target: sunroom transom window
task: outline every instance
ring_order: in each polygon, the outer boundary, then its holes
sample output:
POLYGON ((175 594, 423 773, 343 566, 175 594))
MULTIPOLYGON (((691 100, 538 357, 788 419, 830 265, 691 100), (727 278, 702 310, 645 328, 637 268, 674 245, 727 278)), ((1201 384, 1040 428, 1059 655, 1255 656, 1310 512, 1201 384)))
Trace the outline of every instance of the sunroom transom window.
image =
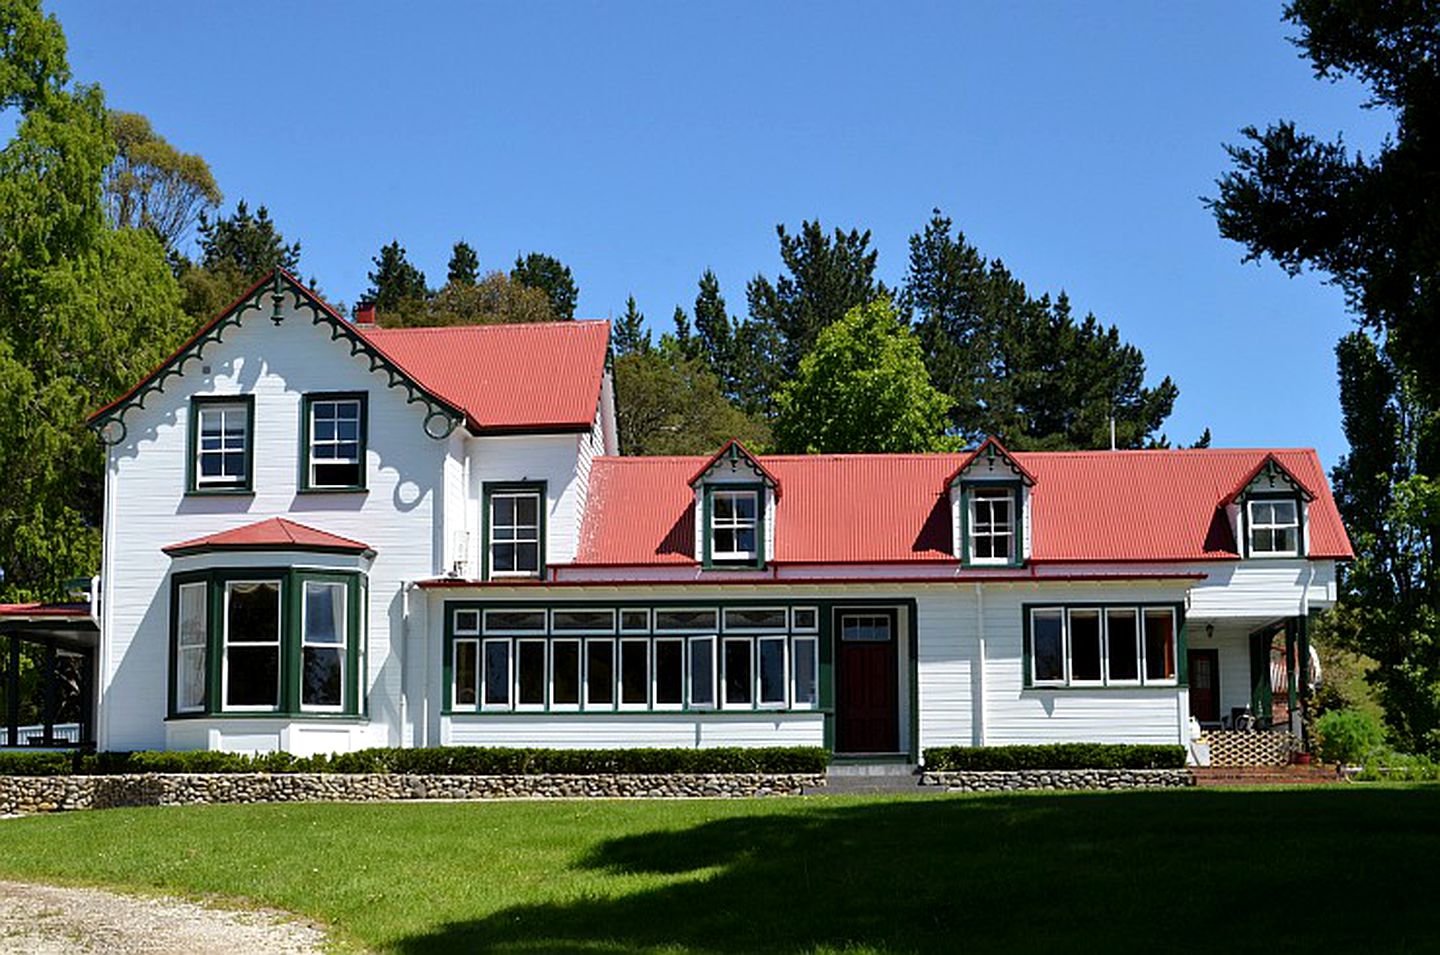
POLYGON ((308 465, 305 477, 307 488, 329 490, 363 488, 365 483, 365 402, 362 395, 342 396, 307 396, 308 416, 308 465))
POLYGON ((760 543, 759 490, 717 490, 710 491, 710 558, 715 563, 752 563, 758 560, 760 543))
POLYGON ((1099 606, 1073 607, 1055 606, 1028 608, 1025 682, 1034 687, 1173 685, 1178 681, 1177 614, 1175 607, 1099 606))
POLYGON ((1009 488, 970 487, 966 492, 968 500, 968 554, 971 564, 1006 564, 1013 561, 1017 552, 1015 492, 1009 488))
POLYGON ((488 523, 487 560, 489 575, 493 577, 535 577, 540 575, 543 562, 542 548, 544 491, 539 488, 497 488, 488 490, 488 523))
POLYGON ((1299 551, 1300 527, 1300 508, 1295 498, 1255 498, 1248 501, 1249 550, 1253 556, 1297 556, 1299 551))

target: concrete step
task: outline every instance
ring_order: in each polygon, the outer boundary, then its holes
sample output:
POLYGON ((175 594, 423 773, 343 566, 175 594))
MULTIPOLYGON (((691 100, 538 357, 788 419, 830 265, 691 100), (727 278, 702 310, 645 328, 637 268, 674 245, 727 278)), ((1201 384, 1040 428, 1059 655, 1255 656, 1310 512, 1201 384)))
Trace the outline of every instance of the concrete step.
POLYGON ((1343 782, 1344 778, 1336 772, 1334 767, 1314 765, 1291 765, 1287 766, 1209 767, 1200 767, 1193 770, 1197 786, 1237 786, 1314 784, 1343 782))
POLYGON ((916 765, 903 760, 891 761, 867 761, 863 760, 851 761, 838 760, 831 763, 828 768, 827 775, 830 779, 857 777, 870 778, 901 778, 916 777, 916 765))

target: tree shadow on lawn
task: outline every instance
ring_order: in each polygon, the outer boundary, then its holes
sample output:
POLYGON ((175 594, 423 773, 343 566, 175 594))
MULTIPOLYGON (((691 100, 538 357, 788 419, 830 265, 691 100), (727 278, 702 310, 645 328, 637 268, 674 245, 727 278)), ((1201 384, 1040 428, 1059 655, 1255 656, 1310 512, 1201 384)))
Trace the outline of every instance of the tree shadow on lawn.
POLYGON ((1440 844, 1440 789, 1364 789, 1357 787, 1312 790, 1033 795, 833 805, 817 799, 791 811, 724 818, 681 830, 660 830, 601 842, 578 865, 610 873, 676 877, 669 883, 629 894, 515 907, 400 942, 400 952, 580 952, 641 951, 726 953, 831 950, 890 952, 981 951, 1283 951, 1354 944, 1371 951, 1428 951, 1440 946, 1436 909, 1440 844))

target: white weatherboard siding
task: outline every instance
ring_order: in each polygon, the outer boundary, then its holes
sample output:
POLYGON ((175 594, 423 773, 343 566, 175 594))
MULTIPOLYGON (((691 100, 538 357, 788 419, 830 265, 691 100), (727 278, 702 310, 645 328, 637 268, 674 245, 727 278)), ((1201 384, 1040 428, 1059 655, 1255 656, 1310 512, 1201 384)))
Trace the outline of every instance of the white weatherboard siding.
POLYGON ((823 746, 823 719, 820 713, 718 713, 537 715, 529 714, 503 714, 457 715, 445 717, 441 741, 444 745, 529 746, 575 749, 581 748, 823 746))
MULTIPOLYGON (((483 486, 487 483, 546 482, 546 563, 570 563, 575 557, 587 474, 582 478, 578 452, 586 437, 573 434, 490 436, 469 439, 472 493, 477 501, 483 500, 483 486)), ((477 541, 483 546, 481 522, 472 528, 477 541)))
POLYGON ((1190 649, 1217 649, 1221 717, 1228 717, 1233 709, 1250 706, 1252 689, 1250 675, 1250 634, 1253 628, 1246 626, 1228 625, 1223 622, 1215 623, 1213 637, 1206 634, 1205 620, 1192 620, 1188 635, 1190 649))
POLYGON ((1297 616, 1332 604, 1335 598, 1335 562, 1298 559, 1253 559, 1245 561, 1195 565, 1195 569, 1205 572, 1207 576, 1191 592, 1190 614, 1197 617, 1222 617, 1297 616))
POLYGON ((164 391, 125 413, 127 440, 109 450, 104 565, 104 642, 100 678, 103 698, 98 745, 111 750, 164 748, 169 672, 169 572, 173 561, 160 550, 166 545, 281 515, 307 525, 368 543, 377 553, 368 580, 369 623, 366 682, 372 731, 382 742, 399 743, 400 659, 391 649, 391 633, 400 630, 400 581, 432 576, 443 570, 435 536, 446 444, 425 436, 423 405, 406 403, 404 391, 387 388, 385 375, 369 372, 364 357, 352 357, 345 342, 331 342, 328 327, 313 325, 309 314, 289 308, 280 327, 271 323, 268 308, 225 332, 224 341, 207 344, 202 359, 186 362, 182 377, 168 379, 164 391), (298 495, 302 392, 368 391, 367 493, 298 495), (195 395, 254 395, 254 494, 186 497, 190 397, 195 395))

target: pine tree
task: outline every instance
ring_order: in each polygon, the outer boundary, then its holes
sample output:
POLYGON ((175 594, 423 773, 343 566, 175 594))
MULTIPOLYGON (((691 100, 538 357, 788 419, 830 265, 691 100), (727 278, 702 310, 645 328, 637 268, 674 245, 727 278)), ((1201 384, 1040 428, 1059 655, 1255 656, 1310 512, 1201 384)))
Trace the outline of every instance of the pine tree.
POLYGON ((244 199, 238 201, 233 216, 210 219, 201 212, 198 230, 201 256, 200 265, 209 271, 235 271, 247 285, 278 266, 294 273, 299 267, 301 248, 299 241, 287 244, 262 203, 252 216, 244 199))
POLYGON ((578 297, 578 289, 570 269, 558 260, 548 255, 532 252, 527 255, 518 257, 510 274, 511 279, 529 287, 543 291, 550 300, 553 312, 561 321, 574 319, 578 297))
POLYGON ((720 290, 718 279, 712 270, 706 269, 699 280, 694 309, 694 324, 700 355, 720 381, 722 391, 729 397, 735 398, 737 381, 735 363, 735 328, 720 290))
POLYGON ((651 334, 644 326, 644 315, 638 309, 635 298, 632 294, 627 300, 626 311, 615 323, 612 340, 615 353, 620 356, 649 353, 652 349, 651 334))
POLYGON ((368 274, 371 285, 366 295, 379 311, 392 310, 404 307, 409 303, 421 302, 427 297, 428 291, 424 274, 407 259, 405 249, 395 240, 382 247, 379 255, 372 259, 376 269, 368 274))
POLYGON ((477 253, 466 241, 460 240, 454 244, 447 269, 447 285, 473 286, 477 283, 479 275, 479 262, 477 253))

